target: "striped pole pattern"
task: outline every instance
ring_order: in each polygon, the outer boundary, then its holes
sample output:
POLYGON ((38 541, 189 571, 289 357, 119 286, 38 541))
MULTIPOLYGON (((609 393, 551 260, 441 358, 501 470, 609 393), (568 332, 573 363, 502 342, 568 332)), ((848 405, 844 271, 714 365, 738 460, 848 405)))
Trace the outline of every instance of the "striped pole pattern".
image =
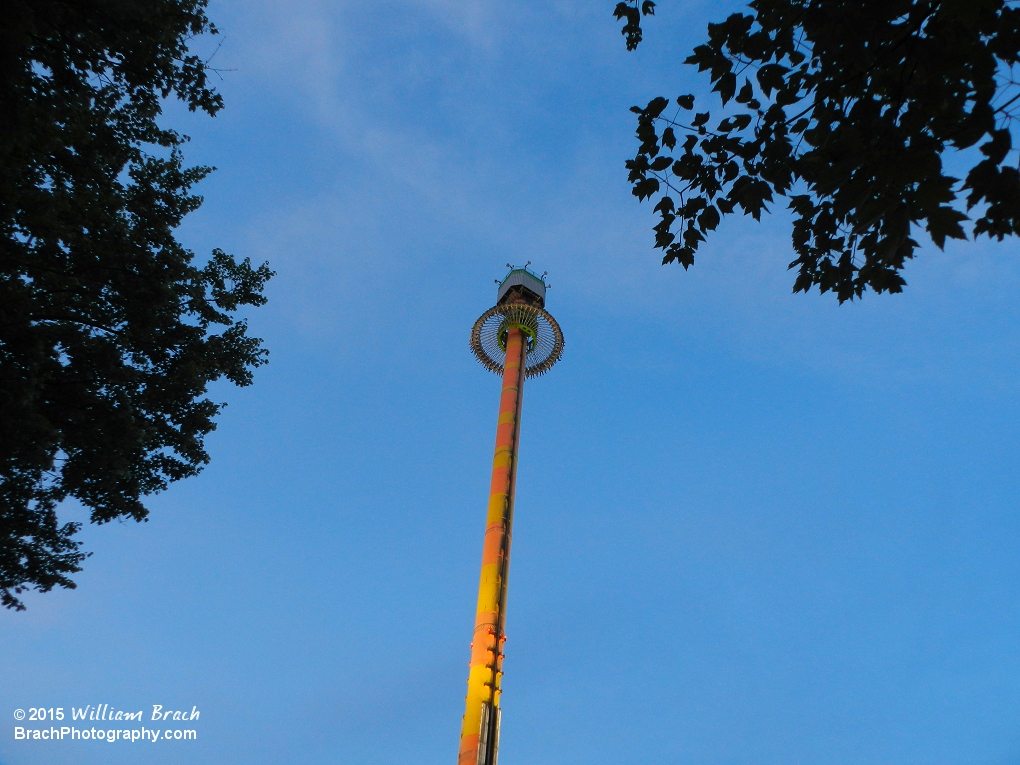
POLYGON ((527 344, 525 335, 515 326, 508 331, 496 441, 484 544, 475 627, 472 645, 465 714, 463 718, 458 765, 496 765, 499 731, 500 699, 506 603, 518 442, 527 344))

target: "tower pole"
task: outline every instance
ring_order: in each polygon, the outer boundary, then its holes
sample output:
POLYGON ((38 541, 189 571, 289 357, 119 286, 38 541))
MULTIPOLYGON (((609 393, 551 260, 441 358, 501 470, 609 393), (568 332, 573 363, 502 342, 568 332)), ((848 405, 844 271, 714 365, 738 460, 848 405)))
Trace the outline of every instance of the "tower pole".
POLYGON ((528 339, 518 327, 511 326, 508 330, 487 518, 465 711, 463 719, 458 765, 496 765, 499 732, 500 702, 505 616, 521 410, 528 339))

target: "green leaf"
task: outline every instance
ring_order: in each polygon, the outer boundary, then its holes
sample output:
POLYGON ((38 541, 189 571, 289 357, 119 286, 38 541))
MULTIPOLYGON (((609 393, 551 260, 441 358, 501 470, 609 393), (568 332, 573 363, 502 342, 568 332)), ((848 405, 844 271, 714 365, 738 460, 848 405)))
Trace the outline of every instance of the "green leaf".
POLYGON ((746 104, 753 98, 754 92, 753 87, 749 79, 745 78, 745 83, 735 98, 736 103, 746 104))
POLYGON ((717 209, 713 205, 708 205, 698 218, 698 224, 703 232, 707 232, 716 228, 720 221, 720 215, 717 209))
POLYGON ((751 116, 747 114, 740 114, 733 117, 733 122, 735 130, 742 130, 750 124, 751 120, 751 116))
POLYGON ((661 97, 657 97, 648 103, 643 113, 647 119, 652 119, 657 118, 668 105, 669 101, 665 98, 661 97))
POLYGON ((638 197, 639 200, 649 198, 659 190, 659 182, 654 178, 645 178, 636 182, 632 191, 633 195, 638 197))
POLYGON ((788 68, 778 64, 767 64, 759 69, 756 75, 759 84, 764 94, 768 96, 775 90, 784 88, 785 82, 785 75, 790 71, 788 68))
POLYGON ((719 93, 724 105, 734 96, 737 80, 736 75, 731 72, 727 71, 720 76, 717 80, 713 90, 719 93))
POLYGON ((944 248, 946 238, 961 239, 966 239, 966 235, 960 223, 969 219, 967 215, 954 208, 943 205, 928 215, 926 229, 933 242, 940 250, 944 248))

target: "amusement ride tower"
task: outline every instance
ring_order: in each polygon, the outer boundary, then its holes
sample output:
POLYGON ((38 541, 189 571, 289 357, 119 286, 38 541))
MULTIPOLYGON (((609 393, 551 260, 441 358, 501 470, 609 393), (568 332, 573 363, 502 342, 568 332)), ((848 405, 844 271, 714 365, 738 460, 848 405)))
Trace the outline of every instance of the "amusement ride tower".
POLYGON ((487 369, 503 376, 475 625, 472 644, 465 713, 463 718, 458 765, 496 765, 500 722, 500 702, 506 601, 524 378, 544 374, 560 359, 563 349, 563 335, 557 322, 544 310, 546 286, 544 275, 538 276, 527 268, 509 267, 511 272, 499 283, 496 305, 480 316, 471 331, 470 347, 477 358, 487 369))

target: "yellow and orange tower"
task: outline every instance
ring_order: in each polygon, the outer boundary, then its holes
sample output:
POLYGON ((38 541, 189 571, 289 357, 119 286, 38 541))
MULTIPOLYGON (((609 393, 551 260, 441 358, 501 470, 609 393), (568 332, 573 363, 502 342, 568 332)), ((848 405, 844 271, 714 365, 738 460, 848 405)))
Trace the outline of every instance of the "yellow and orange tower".
POLYGON ((544 374, 559 360, 563 351, 563 335, 557 322, 544 309, 547 286, 544 275, 539 276, 527 268, 509 267, 511 272, 499 283, 496 305, 478 318, 471 332, 471 350, 485 367, 502 376, 502 383, 475 624, 472 644, 465 713, 463 718, 458 765, 496 765, 500 723, 500 703, 505 617, 524 378, 544 374))

